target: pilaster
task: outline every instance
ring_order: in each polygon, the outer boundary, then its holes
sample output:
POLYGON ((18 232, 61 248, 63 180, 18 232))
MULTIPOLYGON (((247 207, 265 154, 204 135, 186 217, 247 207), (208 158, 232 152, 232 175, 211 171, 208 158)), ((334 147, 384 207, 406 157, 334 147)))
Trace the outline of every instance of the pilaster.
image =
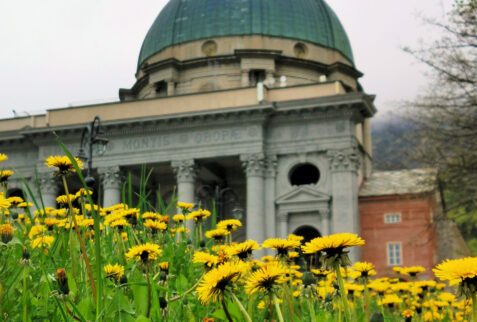
MULTIPOLYGON (((360 224, 358 202, 358 172, 360 164, 359 153, 356 148, 346 148, 348 149, 334 150, 328 152, 331 173, 332 193, 332 206, 331 233, 349 232, 360 235, 360 224)), ((354 247, 350 253, 350 260, 355 261, 360 260, 360 253, 358 247, 354 247)))

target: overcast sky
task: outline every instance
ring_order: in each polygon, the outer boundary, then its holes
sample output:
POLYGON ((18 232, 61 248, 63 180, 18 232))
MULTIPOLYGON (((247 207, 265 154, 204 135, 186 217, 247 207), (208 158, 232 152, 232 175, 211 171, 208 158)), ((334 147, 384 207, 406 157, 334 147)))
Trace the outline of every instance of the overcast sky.
MULTIPOLYGON (((117 100, 119 88, 130 88, 134 83, 137 60, 143 39, 155 18, 167 0, 18 0, 12 1, 0 0, 0 118, 13 117, 12 109, 21 114, 34 113, 57 107, 91 104, 100 102, 117 100)), ((365 74, 361 81, 366 92, 377 95, 376 106, 382 112, 398 108, 400 100, 413 98, 426 85, 425 69, 401 50, 403 46, 417 47, 420 41, 440 37, 434 30, 422 23, 420 16, 442 18, 445 12, 451 8, 452 0, 328 0, 328 4, 334 9, 345 28, 350 39, 357 68, 365 74)))

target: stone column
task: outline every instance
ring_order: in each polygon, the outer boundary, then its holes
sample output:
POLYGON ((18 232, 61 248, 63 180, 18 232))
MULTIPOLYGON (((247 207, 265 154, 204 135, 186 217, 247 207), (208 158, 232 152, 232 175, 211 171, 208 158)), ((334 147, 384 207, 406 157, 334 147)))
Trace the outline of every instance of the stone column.
POLYGON ((264 160, 263 155, 259 154, 241 155, 241 160, 246 174, 247 182, 246 187, 247 191, 246 194, 247 198, 246 215, 246 235, 247 239, 252 239, 261 244, 265 238, 265 225, 270 223, 265 223, 264 204, 265 195, 264 192, 264 160))
MULTIPOLYGON (((195 183, 197 175, 198 169, 193 159, 186 160, 172 161, 171 164, 177 180, 177 193, 178 201, 189 203, 195 203, 195 183)), ((193 227, 193 221, 187 221, 187 226, 191 231, 193 227)), ((181 213, 179 208, 177 213, 181 213)))
POLYGON ((122 178, 119 166, 112 166, 114 167, 98 168, 98 172, 100 175, 103 186, 103 207, 110 207, 117 204, 121 203, 121 198, 122 178))
POLYGON ((278 214, 279 230, 279 236, 277 236, 277 237, 286 239, 288 235, 288 213, 283 211, 278 214))
MULTIPOLYGON (((336 233, 347 232, 360 235, 360 222, 358 204, 358 183, 359 155, 357 149, 352 148, 328 151, 328 155, 330 163, 331 172, 332 194, 332 206, 331 233, 336 233)), ((349 258, 353 261, 358 261, 360 258, 360 252, 359 247, 352 247, 349 258)))
MULTIPOLYGON (((56 209, 57 207, 56 199, 58 195, 59 188, 58 177, 54 176, 53 171, 50 172, 38 173, 38 177, 40 186, 41 194, 44 206, 45 207, 51 207, 56 209)), ((38 195, 37 200, 38 205, 41 207, 41 201, 38 195)), ((37 191, 36 185, 33 185, 32 191, 37 191)))
POLYGON ((277 156, 270 156, 266 158, 265 166, 266 164, 265 173, 265 202, 264 206, 265 222, 265 239, 272 238, 276 238, 277 234, 275 206, 276 188, 276 180, 277 156))
POLYGON ((325 236, 330 234, 330 212, 327 208, 327 210, 319 210, 321 223, 320 224, 320 232, 322 236, 325 236))

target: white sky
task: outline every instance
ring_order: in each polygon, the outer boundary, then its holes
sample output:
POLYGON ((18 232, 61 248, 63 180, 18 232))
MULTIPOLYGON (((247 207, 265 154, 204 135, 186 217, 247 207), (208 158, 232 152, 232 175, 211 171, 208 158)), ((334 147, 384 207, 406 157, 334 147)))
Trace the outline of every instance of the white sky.
MULTIPOLYGON (((33 113, 53 108, 117 100, 119 88, 130 88, 134 83, 137 60, 142 42, 153 21, 167 1, 163 0, 19 0, 12 1, 0 0, 0 118, 13 117, 12 111, 33 113)), ((417 47, 420 40, 428 40, 440 36, 434 30, 422 23, 420 16, 440 18, 450 8, 453 0, 327 0, 328 4, 334 9, 348 33, 353 50, 357 68, 366 75, 360 80, 366 92, 377 95, 376 106, 381 112, 397 108, 400 100, 412 99, 425 85, 424 67, 400 49, 404 46, 417 47)))

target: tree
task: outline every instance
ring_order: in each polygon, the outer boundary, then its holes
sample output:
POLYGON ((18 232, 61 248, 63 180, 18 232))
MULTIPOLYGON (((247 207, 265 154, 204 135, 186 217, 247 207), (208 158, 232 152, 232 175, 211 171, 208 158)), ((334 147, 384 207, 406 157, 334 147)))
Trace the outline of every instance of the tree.
POLYGON ((477 76, 477 0, 455 1, 453 8, 444 22, 431 21, 431 24, 442 31, 443 35, 440 39, 417 50, 405 48, 405 51, 413 55, 419 61, 430 67, 433 81, 429 85, 427 91, 409 103, 411 117, 417 125, 416 141, 418 158, 425 164, 439 169, 440 179, 445 185, 445 199, 448 213, 455 218, 467 240, 477 246, 477 196, 477 92, 476 88, 477 76))

